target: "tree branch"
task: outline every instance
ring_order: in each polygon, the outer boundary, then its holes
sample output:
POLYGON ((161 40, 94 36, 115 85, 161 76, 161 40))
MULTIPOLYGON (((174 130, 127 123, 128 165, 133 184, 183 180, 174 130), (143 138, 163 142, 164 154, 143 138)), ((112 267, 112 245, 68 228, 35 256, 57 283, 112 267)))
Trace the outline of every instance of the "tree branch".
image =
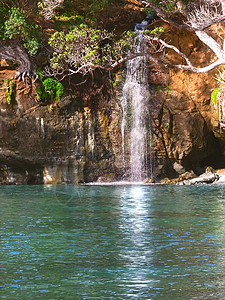
POLYGON ((153 42, 151 41, 156 41, 161 44, 166 48, 171 49, 177 53, 179 55, 186 61, 187 65, 179 64, 172 64, 162 59, 158 58, 157 58, 152 54, 146 54, 149 58, 152 61, 157 64, 160 64, 165 66, 166 67, 174 69, 178 69, 195 72, 196 73, 204 73, 209 71, 221 65, 221 64, 225 64, 225 59, 223 51, 216 61, 207 66, 203 67, 197 67, 193 66, 191 62, 187 56, 176 47, 167 43, 163 40, 158 38, 154 38, 147 36, 144 38, 148 41, 153 42))
POLYGON ((206 29, 215 24, 222 22, 225 18, 225 14, 223 8, 222 2, 218 1, 202 2, 195 4, 197 3, 190 3, 188 6, 187 20, 186 24, 190 26, 196 30, 202 31, 206 29))
MULTIPOLYGON (((188 57, 176 47, 173 45, 171 45, 167 43, 163 40, 159 38, 152 38, 151 37, 152 41, 156 41, 161 44, 161 45, 165 47, 173 50, 179 55, 183 58, 184 58, 187 64, 188 65, 189 65, 190 67, 191 63, 188 57)), ((148 39, 150 37, 146 37, 148 41, 148 39)))
POLYGON ((179 29, 183 30, 185 29, 190 31, 194 31, 194 28, 186 24, 180 24, 174 21, 170 18, 164 13, 163 13, 161 9, 160 9, 154 4, 152 0, 147 0, 149 1, 139 1, 144 4, 145 4, 146 7, 150 7, 154 9, 159 17, 165 22, 170 24, 179 29))
POLYGON ((64 0, 42 0, 42 1, 38 3, 39 8, 46 19, 51 19, 54 13, 55 9, 59 7, 63 4, 64 0))
MULTIPOLYGON (((225 20, 224 3, 222 0, 208 0, 200 2, 191 3, 185 10, 185 15, 188 20, 184 25, 179 24, 171 20, 171 16, 167 16, 152 0, 140 1, 147 6, 152 7, 156 12, 159 17, 164 21, 179 29, 185 29, 194 32, 199 39, 201 41, 210 49, 212 50, 217 57, 215 61, 207 66, 203 67, 197 67, 193 66, 191 62, 187 56, 176 47, 167 43, 163 40, 156 37, 146 36, 145 38, 152 44, 153 41, 156 41, 164 47, 170 49, 174 51, 185 60, 186 64, 179 64, 175 65, 170 63, 163 59, 155 57, 153 53, 150 54, 149 57, 154 63, 161 64, 169 68, 174 68, 178 69, 187 70, 197 73, 202 73, 207 72, 225 63, 225 40, 222 46, 204 30, 214 24, 219 23, 224 20, 225 20)), ((178 4, 182 4, 181 0, 178 4)))
MULTIPOLYGON (((188 21, 183 24, 180 24, 171 19, 171 17, 166 15, 159 7, 154 4, 152 0, 145 1, 138 1, 147 7, 150 7, 154 9, 159 17, 165 22, 168 23, 177 28, 183 30, 185 29, 189 31, 204 30, 217 23, 219 23, 225 20, 225 15, 224 8, 225 4, 219 0, 212 3, 206 3, 198 5, 194 4, 188 6, 189 12, 185 13, 186 18, 187 17, 188 21), (221 11, 217 10, 218 2, 221 6, 221 11)), ((184 13, 184 9, 182 12, 184 13)))
POLYGON ((152 62, 158 65, 162 65, 165 67, 172 69, 178 69, 187 71, 191 71, 195 73, 205 73, 210 71, 214 69, 222 64, 225 64, 225 61, 218 60, 209 65, 205 67, 196 67, 191 64, 192 65, 184 65, 180 64, 178 65, 169 63, 161 59, 159 59, 154 56, 150 54, 148 57, 152 62))
POLYGON ((36 66, 24 49, 19 43, 12 43, 9 45, 5 45, 0 42, 0 57, 7 60, 11 61, 19 65, 18 72, 18 78, 24 80, 26 76, 31 77, 35 77, 36 70, 36 66))
POLYGON ((225 54, 222 48, 219 43, 217 43, 215 39, 214 39, 206 33, 207 32, 197 30, 195 33, 201 41, 213 51, 217 56, 217 57, 223 59, 225 55, 225 54))

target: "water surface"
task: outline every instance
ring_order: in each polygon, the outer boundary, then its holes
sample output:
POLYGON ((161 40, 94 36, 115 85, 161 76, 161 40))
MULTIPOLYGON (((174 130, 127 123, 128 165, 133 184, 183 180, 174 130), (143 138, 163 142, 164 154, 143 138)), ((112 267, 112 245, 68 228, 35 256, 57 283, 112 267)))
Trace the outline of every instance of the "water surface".
POLYGON ((225 191, 223 186, 93 186, 0 186, 0 299, 149 299, 225 299, 225 191))

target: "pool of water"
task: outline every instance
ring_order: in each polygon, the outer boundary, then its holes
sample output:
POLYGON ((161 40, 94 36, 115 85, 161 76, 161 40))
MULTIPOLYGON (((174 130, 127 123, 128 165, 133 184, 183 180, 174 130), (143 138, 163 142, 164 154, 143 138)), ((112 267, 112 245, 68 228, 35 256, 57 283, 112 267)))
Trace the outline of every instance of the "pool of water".
POLYGON ((0 186, 0 299, 139 299, 225 299, 225 186, 60 186, 0 186))

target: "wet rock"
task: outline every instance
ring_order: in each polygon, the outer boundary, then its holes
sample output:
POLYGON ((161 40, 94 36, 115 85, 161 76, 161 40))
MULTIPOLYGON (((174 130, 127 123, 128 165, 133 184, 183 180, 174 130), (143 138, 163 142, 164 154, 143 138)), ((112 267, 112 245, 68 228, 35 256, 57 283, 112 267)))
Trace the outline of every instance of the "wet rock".
POLYGON ((166 177, 166 178, 163 179, 159 182, 162 184, 169 184, 174 183, 170 180, 172 179, 170 179, 166 177))
POLYGON ((163 179, 159 182, 162 184, 183 184, 184 181, 187 181, 191 179, 196 178, 196 176, 194 172, 192 171, 188 171, 182 174, 177 178, 172 179, 166 178, 163 179))
POLYGON ((7 184, 8 184, 8 174, 7 170, 3 167, 1 167, 0 170, 0 185, 7 184))
POLYGON ((185 180, 189 180, 195 178, 196 178, 196 174, 192 171, 188 172, 190 171, 188 171, 182 174, 178 177, 177 182, 180 182, 185 180))
POLYGON ((188 180, 184 180, 183 183, 184 185, 188 185, 203 184, 208 184, 212 183, 216 181, 220 178, 218 174, 214 173, 204 173, 198 177, 188 180))
POLYGON ((180 164, 176 162, 173 164, 173 166, 174 170, 179 174, 183 174, 185 172, 185 168, 180 164))
POLYGON ((225 169, 218 169, 220 170, 216 170, 216 174, 219 176, 218 180, 217 180, 212 184, 225 184, 225 169))
POLYGON ((47 168, 45 168, 44 171, 44 177, 43 178, 44 184, 52 184, 53 183, 53 179, 52 178, 50 174, 49 176, 49 172, 47 168))
POLYGON ((152 178, 148 178, 145 182, 146 184, 155 183, 155 180, 152 178))
POLYGON ((224 186, 225 182, 225 174, 223 175, 221 175, 218 180, 213 183, 214 184, 223 184, 224 186))
MULTIPOLYGON (((50 112, 48 106, 42 106, 23 115, 18 115, 17 105, 5 114, 0 116, 0 167, 5 166, 10 171, 9 182, 13 184, 58 183, 63 183, 78 184, 76 183, 95 181, 102 174, 113 172, 114 166, 115 156, 109 134, 109 118, 103 96, 99 94, 94 104, 84 107, 84 103, 79 96, 65 96, 58 105, 56 104, 50 112), (101 122, 104 117, 105 122, 101 122)), ((21 101, 20 105, 26 105, 26 99, 21 96, 21 101)), ((4 183, 3 178, 0 182, 4 183)))
POLYGON ((108 173, 110 174, 106 174, 102 176, 98 177, 97 182, 100 183, 108 183, 112 182, 116 180, 116 175, 113 173, 108 173))
POLYGON ((210 166, 208 166, 207 168, 206 166, 205 173, 215 173, 216 172, 215 169, 210 166))

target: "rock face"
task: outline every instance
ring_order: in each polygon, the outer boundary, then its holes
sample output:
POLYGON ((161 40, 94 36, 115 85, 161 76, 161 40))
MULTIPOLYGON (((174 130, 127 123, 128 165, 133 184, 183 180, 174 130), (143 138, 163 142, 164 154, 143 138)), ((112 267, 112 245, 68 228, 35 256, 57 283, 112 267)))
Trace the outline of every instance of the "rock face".
MULTIPOLYGON (((216 136, 215 131, 219 124, 214 119, 213 104, 210 99, 212 91, 217 84, 215 78, 215 70, 206 74, 196 74, 189 72, 170 70, 170 71, 154 67, 150 69, 149 83, 152 85, 152 98, 150 107, 154 119, 153 126, 153 130, 157 143, 155 147, 155 155, 159 157, 168 157, 173 164, 176 163, 188 171, 192 170, 197 174, 203 173, 204 169, 207 165, 211 165, 215 168, 222 168, 224 163, 223 152, 223 148, 220 147, 221 143, 218 134, 216 136)), ((189 57, 194 65, 207 65, 213 58, 212 53, 203 46, 196 38, 189 33, 175 31, 164 24, 163 25, 167 30, 167 40, 169 40, 189 57)), ((179 58, 171 51, 167 56, 175 63, 180 63, 179 58)))
MULTIPOLYGON (((5 95, 1 94, 0 125, 0 155, 1 179, 2 183, 32 184, 43 183, 69 183, 76 184, 82 182, 96 181, 99 176, 108 173, 118 173, 115 166, 115 156, 112 150, 111 142, 109 137, 110 119, 108 100, 101 90, 95 98, 89 102, 79 95, 65 95, 61 101, 54 104, 42 106, 34 102, 34 95, 32 92, 25 94, 24 91, 27 87, 24 83, 15 82, 15 93, 10 105, 5 100, 5 95)), ((92 88, 96 91, 96 86, 92 88)))
MULTIPOLYGON (((41 183, 69 183, 74 184, 99 180, 104 182, 119 180, 123 177, 123 162, 121 140, 121 109, 119 101, 120 86, 113 91, 109 82, 101 82, 101 78, 86 85, 82 92, 78 90, 68 90, 60 102, 56 102, 51 105, 42 105, 36 102, 34 85, 15 81, 10 102, 7 94, 9 83, 15 76, 15 66, 11 66, 6 61, 1 61, 0 72, 0 82, 1 86, 0 97, 0 183, 34 184, 41 183)), ((193 170, 195 174, 200 175, 208 164, 215 168, 223 168, 224 161, 223 150, 223 140, 225 136, 218 126, 218 118, 216 118, 216 108, 210 101, 211 91, 217 86, 214 77, 215 73, 203 74, 193 74, 181 71, 169 71, 150 65, 149 71, 150 98, 148 106, 152 119, 152 143, 151 155, 153 159, 153 175, 150 181, 158 180, 167 177, 176 177, 184 172, 193 170)), ((170 31, 169 39, 189 56, 193 62, 207 63, 212 57, 201 44, 197 43, 197 39, 189 34, 170 31)), ((167 55, 176 62, 177 58, 172 52, 167 55)))
POLYGON ((209 184, 217 182, 219 179, 220 178, 218 174, 214 173, 204 173, 198 177, 188 180, 183 181, 183 184, 186 185, 205 184, 209 184))

